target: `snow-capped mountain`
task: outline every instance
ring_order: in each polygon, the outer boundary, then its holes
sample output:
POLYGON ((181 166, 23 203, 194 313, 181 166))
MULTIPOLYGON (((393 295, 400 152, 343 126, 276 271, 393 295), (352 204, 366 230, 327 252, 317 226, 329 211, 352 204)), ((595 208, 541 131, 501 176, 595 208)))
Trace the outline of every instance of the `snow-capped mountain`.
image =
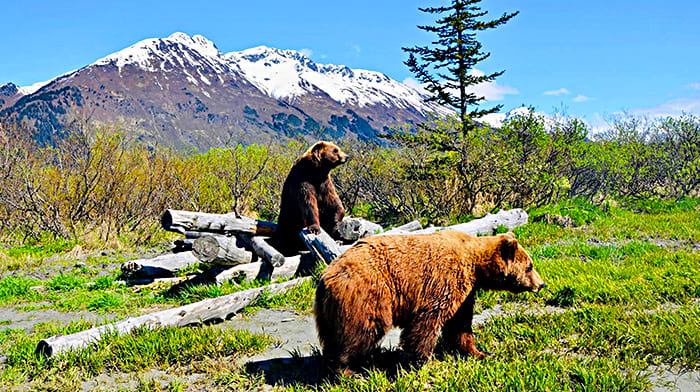
POLYGON ((181 148, 206 148, 232 141, 250 143, 278 137, 332 138, 350 135, 365 139, 374 139, 383 129, 423 121, 429 113, 448 114, 448 110, 433 104, 424 103, 421 93, 378 72, 354 69, 339 65, 318 64, 299 52, 262 47, 224 54, 219 51, 215 44, 202 36, 175 33, 166 38, 146 39, 118 52, 106 56, 82 68, 26 88, 6 85, 0 87, 2 113, 31 121, 40 131, 40 140, 50 144, 62 130, 70 128, 70 122, 88 120, 104 125, 115 125, 147 142, 162 142, 181 148))
POLYGON ((323 92, 339 103, 363 107, 371 105, 399 106, 405 108, 415 108, 423 114, 437 111, 447 114, 445 109, 437 105, 429 105, 424 102, 424 96, 416 90, 402 83, 396 81, 379 72, 357 69, 351 69, 345 66, 317 64, 301 53, 293 50, 282 50, 260 46, 239 52, 232 52, 224 55, 230 62, 237 65, 248 80, 271 97, 293 102, 296 97, 323 92))

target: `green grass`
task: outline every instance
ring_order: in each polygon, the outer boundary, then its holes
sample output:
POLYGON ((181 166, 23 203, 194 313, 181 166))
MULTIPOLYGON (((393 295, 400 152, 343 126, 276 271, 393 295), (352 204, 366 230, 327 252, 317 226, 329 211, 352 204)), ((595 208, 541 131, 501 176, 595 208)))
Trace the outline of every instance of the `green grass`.
POLYGON ((106 371, 136 372, 154 368, 165 369, 174 366, 188 366, 200 361, 210 360, 214 358, 234 357, 259 352, 275 342, 272 338, 266 335, 254 334, 244 331, 224 330, 216 326, 210 326, 191 328, 160 328, 154 329, 140 328, 127 335, 119 336, 113 333, 107 334, 92 347, 47 358, 35 355, 34 351, 40 339, 60 333, 67 334, 76 332, 92 327, 91 323, 82 321, 64 326, 50 323, 40 325, 32 335, 25 335, 23 331, 11 330, 0 333, 0 346, 6 350, 7 356, 6 368, 0 370, 0 382, 12 385, 27 383, 39 384, 57 378, 64 380, 84 380, 106 371), (10 338, 14 341, 8 346, 10 338))
POLYGON ((21 257, 32 256, 48 257, 58 253, 69 251, 76 245, 76 241, 51 236, 50 234, 46 234, 36 241, 30 243, 26 243, 19 246, 9 248, 6 252, 8 256, 17 258, 21 257))
POLYGON ((35 300, 39 295, 33 290, 29 288, 40 284, 39 280, 28 278, 22 278, 9 276, 0 279, 0 305, 10 303, 19 300, 35 300))
POLYGON ((266 293, 264 293, 259 297, 250 305, 246 308, 246 312, 252 313, 261 308, 290 308, 303 313, 310 313, 312 309, 313 305, 316 287, 316 280, 311 279, 297 286, 291 288, 282 294, 272 296, 266 293))
MULTIPOLYGON (((421 368, 396 368, 390 363, 378 363, 366 372, 316 385, 292 378, 278 390, 379 391, 602 391, 637 391, 651 387, 645 373, 650 365, 700 370, 700 253, 693 245, 700 243, 700 198, 676 202, 630 201, 595 206, 577 200, 529 211, 531 217, 547 213, 570 216, 579 227, 566 228, 544 223, 530 223, 513 231, 533 258, 535 267, 549 286, 537 295, 481 291, 477 298, 477 312, 500 304, 508 315, 495 317, 475 328, 477 346, 494 354, 483 360, 455 357, 438 349, 434 358, 421 368), (556 313, 542 312, 549 305, 558 308, 556 313)), ((55 390, 73 390, 84 379, 101 372, 140 372, 153 368, 166 369, 179 375, 197 372, 207 374, 206 388, 217 390, 260 390, 266 381, 261 373, 250 373, 231 364, 228 358, 261 349, 272 342, 268 338, 234 337, 215 327, 174 330, 140 330, 126 337, 109 337, 95 349, 47 360, 38 359, 32 354, 39 338, 89 328, 91 323, 81 322, 68 325, 41 324, 30 334, 14 328, 0 332, 0 352, 9 358, 4 368, 0 365, 0 385, 18 385, 28 382, 38 390, 43 382, 55 390)), ((116 275, 97 276, 104 259, 88 259, 84 268, 69 268, 43 281, 26 276, 23 272, 73 264, 68 260, 40 254, 44 250, 23 248, 4 261, 0 269, 15 268, 14 276, 0 279, 0 306, 50 308, 65 311, 87 310, 119 317, 165 307, 173 307, 260 286, 268 282, 209 284, 183 284, 173 288, 133 288, 115 284, 116 275), (31 286, 44 286, 45 290, 30 290, 31 286)), ((245 312, 253 312, 261 308, 291 308, 310 315, 316 283, 312 280, 278 296, 262 295, 245 312)), ((136 390, 189 390, 191 386, 177 379, 167 384, 140 378, 136 390)))

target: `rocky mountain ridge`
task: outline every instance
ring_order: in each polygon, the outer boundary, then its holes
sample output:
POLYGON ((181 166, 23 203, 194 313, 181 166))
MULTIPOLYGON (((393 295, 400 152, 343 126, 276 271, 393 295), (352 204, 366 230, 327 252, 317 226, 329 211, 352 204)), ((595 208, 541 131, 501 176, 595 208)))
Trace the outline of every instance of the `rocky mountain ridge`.
POLYGON ((204 149, 232 142, 252 143, 282 138, 336 138, 348 136, 363 139, 376 139, 378 134, 390 128, 423 121, 432 113, 443 115, 451 112, 434 104, 426 104, 421 93, 378 72, 354 69, 341 65, 319 64, 299 52, 262 47, 222 54, 214 43, 202 36, 176 33, 166 38, 147 39, 100 59, 85 67, 28 87, 18 87, 10 83, 0 86, 0 115, 12 117, 31 124, 38 130, 37 139, 48 145, 69 133, 76 124, 92 122, 102 126, 118 127, 141 141, 184 149, 204 149))

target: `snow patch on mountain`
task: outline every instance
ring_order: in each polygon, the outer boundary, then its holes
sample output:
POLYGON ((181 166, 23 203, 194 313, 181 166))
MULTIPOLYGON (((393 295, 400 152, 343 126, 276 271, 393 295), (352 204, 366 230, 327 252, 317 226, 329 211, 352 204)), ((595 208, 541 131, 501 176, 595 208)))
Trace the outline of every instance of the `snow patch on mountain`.
POLYGON ((394 80, 379 72, 357 69, 351 69, 346 66, 327 64, 317 64, 300 52, 292 50, 282 50, 261 46, 238 52, 227 53, 224 57, 240 68, 244 77, 266 94, 277 99, 283 99, 293 102, 295 98, 308 94, 325 93, 337 102, 362 107, 370 105, 398 106, 404 108, 414 108, 423 114, 436 111, 446 115, 451 112, 437 105, 425 104, 423 95, 415 89, 394 80))
POLYGON ((228 72, 227 62, 213 42, 200 35, 191 37, 184 33, 177 32, 164 39, 156 38, 143 40, 129 47, 109 55, 96 61, 93 65, 114 65, 121 71, 127 65, 137 66, 150 72, 167 72, 173 69, 188 68, 210 68, 217 72, 224 73, 228 72))
POLYGON ((25 95, 33 94, 34 93, 55 79, 51 79, 51 80, 40 82, 35 83, 31 85, 27 86, 18 87, 18 90, 20 94, 25 95))

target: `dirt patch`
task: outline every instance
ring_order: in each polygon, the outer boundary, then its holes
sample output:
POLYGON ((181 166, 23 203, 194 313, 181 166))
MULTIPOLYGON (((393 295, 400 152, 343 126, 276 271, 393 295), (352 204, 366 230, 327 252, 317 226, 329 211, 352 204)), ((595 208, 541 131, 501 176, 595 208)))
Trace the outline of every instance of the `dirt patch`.
POLYGON ((40 310, 23 311, 10 307, 0 307, 0 320, 10 320, 9 324, 0 325, 0 330, 23 328, 27 333, 31 333, 35 325, 40 323, 49 322, 67 323, 81 320, 86 320, 98 323, 103 323, 116 317, 116 315, 106 314, 108 315, 99 315, 88 311, 74 312, 60 312, 52 309, 40 310))
MULTIPOLYGON (((700 251, 700 242, 696 243, 690 240, 686 240, 659 238, 645 237, 639 238, 639 241, 644 241, 669 250, 683 250, 700 251)), ((600 247, 611 247, 625 245, 633 241, 638 241, 633 239, 618 241, 606 242, 593 237, 586 241, 590 245, 600 247)))
POLYGON ((653 385, 651 389, 652 392, 681 392, 700 391, 700 371, 693 371, 681 369, 673 369, 662 366, 648 368, 649 379, 653 385))

